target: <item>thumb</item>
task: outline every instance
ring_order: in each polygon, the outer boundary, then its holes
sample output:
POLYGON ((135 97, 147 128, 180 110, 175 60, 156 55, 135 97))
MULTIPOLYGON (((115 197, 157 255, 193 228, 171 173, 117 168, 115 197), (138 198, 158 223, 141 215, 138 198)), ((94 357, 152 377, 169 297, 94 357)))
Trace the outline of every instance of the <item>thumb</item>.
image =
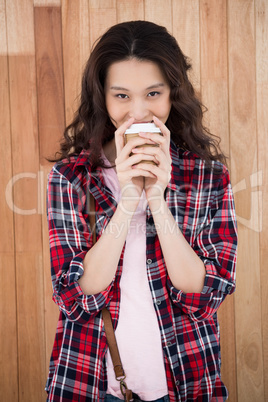
POLYGON ((121 125, 115 132, 115 142, 117 157, 122 150, 124 146, 124 134, 127 129, 128 128, 132 125, 135 119, 134 118, 130 118, 121 125))

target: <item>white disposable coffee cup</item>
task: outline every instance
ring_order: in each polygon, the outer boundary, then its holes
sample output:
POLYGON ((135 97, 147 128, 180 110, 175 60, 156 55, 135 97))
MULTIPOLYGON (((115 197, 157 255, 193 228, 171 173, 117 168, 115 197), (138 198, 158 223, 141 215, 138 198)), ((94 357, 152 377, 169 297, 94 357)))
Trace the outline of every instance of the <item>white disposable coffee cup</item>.
MULTIPOLYGON (((139 133, 142 132, 158 133, 162 136, 161 130, 153 123, 134 123, 127 129, 124 136, 125 142, 125 144, 130 141, 136 137, 139 137, 139 133)), ((141 146, 143 147, 150 146, 158 146, 158 144, 145 144, 141 146)), ((155 164, 153 161, 143 160, 139 163, 150 163, 155 164)), ((133 155, 131 152, 130 156, 133 155)), ((137 148, 139 147, 138 145, 137 148)))

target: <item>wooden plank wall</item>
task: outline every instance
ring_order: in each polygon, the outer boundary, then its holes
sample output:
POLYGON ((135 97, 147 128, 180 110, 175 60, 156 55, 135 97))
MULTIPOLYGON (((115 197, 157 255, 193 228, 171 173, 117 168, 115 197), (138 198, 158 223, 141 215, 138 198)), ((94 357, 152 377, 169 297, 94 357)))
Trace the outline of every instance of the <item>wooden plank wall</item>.
POLYGON ((229 389, 231 402, 263 402, 268 400, 268 191, 267 183, 268 123, 268 0, 40 0, 0 0, 0 136, 1 238, 0 243, 1 261, 0 282, 0 390, 6 402, 28 402, 45 401, 44 387, 58 314, 58 310, 51 300, 51 287, 45 203, 46 179, 51 166, 45 159, 56 151, 64 126, 70 121, 77 104, 82 69, 94 42, 108 27, 116 23, 132 19, 146 19, 166 26, 176 37, 183 51, 191 58, 193 66, 191 77, 208 110, 206 121, 211 130, 221 137, 224 150, 230 155, 229 164, 235 197, 240 236, 237 275, 237 292, 227 299, 220 310, 222 353, 222 375, 229 389))

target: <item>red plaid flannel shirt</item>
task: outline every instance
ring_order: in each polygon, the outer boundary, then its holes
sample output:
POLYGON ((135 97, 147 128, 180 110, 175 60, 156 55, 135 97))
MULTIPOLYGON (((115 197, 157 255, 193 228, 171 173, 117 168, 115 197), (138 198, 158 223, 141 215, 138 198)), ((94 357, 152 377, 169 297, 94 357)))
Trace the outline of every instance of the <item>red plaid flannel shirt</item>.
MULTIPOLYGON (((150 211, 147 206, 147 274, 161 335, 170 401, 223 401, 227 399, 227 390, 220 378, 220 352, 217 310, 226 296, 235 290, 235 275, 237 236, 233 197, 227 169, 220 162, 213 163, 213 170, 193 153, 178 149, 171 141, 172 173, 165 195, 167 204, 186 239, 205 264, 206 272, 204 287, 201 293, 185 294, 173 286, 167 274, 165 263, 150 211)), ((83 274, 83 260, 92 243, 86 199, 88 188, 96 200, 96 229, 99 237, 116 209, 116 202, 111 192, 104 184, 101 168, 91 172, 89 151, 82 151, 80 155, 56 164, 50 173, 48 185, 48 216, 53 292, 53 299, 59 305, 60 313, 46 387, 49 401, 104 401, 107 385, 105 358, 107 347, 101 312, 102 307, 109 306, 115 328, 118 322, 120 299, 120 282, 124 249, 120 258, 116 276, 107 289, 95 295, 85 295, 77 282, 83 274)))

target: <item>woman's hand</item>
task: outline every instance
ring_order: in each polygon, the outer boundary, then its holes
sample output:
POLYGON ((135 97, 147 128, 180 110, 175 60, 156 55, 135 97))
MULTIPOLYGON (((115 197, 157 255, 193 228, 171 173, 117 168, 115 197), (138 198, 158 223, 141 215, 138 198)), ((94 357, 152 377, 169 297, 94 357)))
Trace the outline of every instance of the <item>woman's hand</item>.
POLYGON ((144 159, 150 161, 154 160, 154 156, 149 154, 144 156, 142 153, 129 156, 135 147, 147 144, 155 144, 150 139, 139 137, 133 139, 124 146, 124 134, 127 128, 134 122, 133 117, 119 127, 115 132, 116 159, 115 162, 117 174, 121 189, 121 197, 122 205, 125 211, 131 213, 137 208, 144 185, 144 177, 154 179, 154 174, 149 171, 143 170, 141 175, 138 169, 133 168, 135 165, 140 163, 144 159))
POLYGON ((132 152, 136 155, 142 155, 142 160, 146 159, 147 156, 151 156, 156 164, 140 163, 132 168, 140 175, 145 176, 145 181, 144 186, 147 200, 152 211, 159 210, 164 200, 164 192, 170 180, 171 174, 171 164, 172 162, 170 154, 170 132, 163 122, 158 119, 159 118, 154 117, 154 122, 160 129, 163 135, 163 136, 156 133, 139 133, 140 137, 158 144, 158 147, 141 147, 133 149, 132 152))

